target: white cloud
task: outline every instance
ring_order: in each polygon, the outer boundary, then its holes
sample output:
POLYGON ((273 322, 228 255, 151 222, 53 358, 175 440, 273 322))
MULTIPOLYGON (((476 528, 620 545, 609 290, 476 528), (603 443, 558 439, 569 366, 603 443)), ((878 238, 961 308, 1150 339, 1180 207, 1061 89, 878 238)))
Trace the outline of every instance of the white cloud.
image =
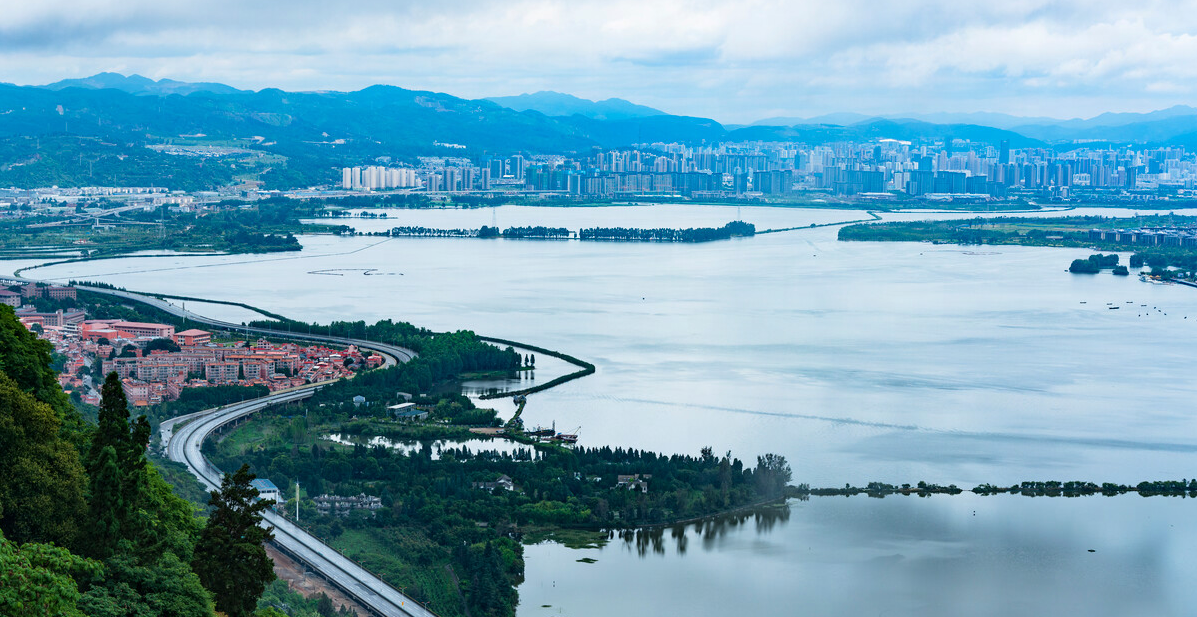
POLYGON ((502 3, 450 0, 435 3, 370 0, 334 4, 312 0, 220 0, 165 2, 146 0, 48 0, 10 4, 0 15, 0 80, 39 84, 109 70, 188 80, 222 81, 242 88, 355 89, 379 82, 475 97, 553 88, 592 98, 621 97, 674 112, 745 123, 763 115, 810 115, 833 111, 891 112, 981 110, 1066 115, 1155 108, 1185 102, 1197 70, 1197 2, 1142 2, 1011 0, 1003 2, 826 0, 516 0, 502 3))

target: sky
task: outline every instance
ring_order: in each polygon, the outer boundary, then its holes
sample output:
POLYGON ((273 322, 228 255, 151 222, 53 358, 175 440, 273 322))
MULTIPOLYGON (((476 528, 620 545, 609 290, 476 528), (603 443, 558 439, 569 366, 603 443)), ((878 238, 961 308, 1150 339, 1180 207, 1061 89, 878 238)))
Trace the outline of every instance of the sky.
POLYGON ((506 0, 356 0, 347 3, 322 0, 0 0, 0 81, 35 85, 107 71, 189 81, 215 81, 246 89, 353 90, 380 83, 476 98, 553 90, 593 99, 619 97, 676 114, 714 118, 725 123, 743 123, 774 116, 807 117, 839 111, 873 114, 988 111, 1027 116, 1088 117, 1107 111, 1148 111, 1197 101, 1197 1, 887 0, 506 0))

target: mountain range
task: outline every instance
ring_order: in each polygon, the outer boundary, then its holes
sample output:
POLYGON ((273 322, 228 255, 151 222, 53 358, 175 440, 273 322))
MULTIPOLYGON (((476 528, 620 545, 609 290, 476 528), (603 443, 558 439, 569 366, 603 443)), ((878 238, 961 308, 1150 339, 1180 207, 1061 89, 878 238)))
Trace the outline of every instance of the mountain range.
POLYGON ((0 85, 0 185, 96 184, 95 161, 106 160, 114 182, 131 182, 137 170, 121 171, 130 155, 140 169, 176 169, 173 178, 192 178, 195 185, 245 171, 236 163, 219 173, 199 158, 158 154, 144 146, 189 143, 235 145, 251 153, 278 155, 244 162, 259 172, 268 187, 285 188, 332 182, 339 167, 382 161, 414 161, 416 156, 505 156, 515 152, 585 154, 596 148, 615 148, 639 143, 680 142, 698 145, 740 141, 795 141, 814 145, 845 140, 862 141, 885 138, 924 143, 954 138, 994 144, 1006 140, 1014 147, 1070 146, 1073 142, 1197 146, 1197 108, 1179 106, 1146 114, 1111 113, 1087 119, 1026 118, 1001 114, 903 114, 899 117, 871 117, 852 114, 834 114, 810 118, 776 118, 741 127, 725 126, 712 119, 673 115, 618 99, 592 101, 554 92, 475 100, 390 86, 375 86, 352 92, 287 92, 275 89, 247 91, 216 83, 194 83, 103 73, 88 78, 65 80, 42 86, 0 85))
POLYGON ((635 104, 619 98, 611 98, 600 101, 593 101, 562 93, 550 91, 541 91, 535 93, 504 97, 488 97, 487 100, 516 111, 534 110, 548 116, 569 116, 578 115, 597 120, 623 120, 634 118, 668 115, 664 112, 653 108, 635 104))
POLYGON ((114 89, 137 95, 154 95, 163 96, 173 94, 185 95, 200 92, 223 94, 241 93, 245 92, 223 84, 202 82, 198 83, 182 82, 168 79, 154 80, 135 74, 127 76, 118 73, 104 72, 86 78, 76 79, 66 79, 40 87, 52 90, 60 90, 74 87, 88 89, 114 89))

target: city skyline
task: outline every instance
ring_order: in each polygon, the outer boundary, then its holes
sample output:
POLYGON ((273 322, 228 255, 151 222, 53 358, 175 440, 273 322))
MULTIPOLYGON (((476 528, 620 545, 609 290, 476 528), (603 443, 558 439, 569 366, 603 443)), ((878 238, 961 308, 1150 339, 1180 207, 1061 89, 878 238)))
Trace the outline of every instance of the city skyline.
POLYGON ((12 6, 0 19, 0 81, 31 85, 108 71, 190 81, 216 81, 244 89, 357 90, 377 83, 437 91, 472 99, 553 90, 595 100, 618 97, 675 114, 713 118, 724 123, 742 124, 777 116, 809 117, 838 111, 868 114, 992 112, 1024 116, 1089 117, 1105 112, 1144 112, 1197 101, 1190 83, 1197 70, 1187 60, 1197 48, 1195 3, 1144 2, 1128 9, 1111 2, 1051 3, 1028 0, 981 7, 929 0, 879 8, 861 1, 836 4, 747 2, 564 3, 535 0, 498 5, 462 0, 432 6, 365 1, 351 8, 313 4, 297 11, 267 1, 249 7, 225 2, 157 4, 135 0, 116 8, 65 1, 12 6))

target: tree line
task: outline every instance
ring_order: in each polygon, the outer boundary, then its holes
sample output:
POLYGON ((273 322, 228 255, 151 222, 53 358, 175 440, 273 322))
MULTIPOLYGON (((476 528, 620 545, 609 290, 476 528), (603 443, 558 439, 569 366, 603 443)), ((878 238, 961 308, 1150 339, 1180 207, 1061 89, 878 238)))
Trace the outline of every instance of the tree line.
POLYGON ((728 239, 737 236, 751 236, 755 234, 755 225, 740 221, 732 221, 719 228, 697 228, 677 229, 663 228, 651 229, 594 227, 580 230, 578 236, 582 240, 654 241, 677 242, 702 242, 728 239))
POLYGON ((395 555, 375 563, 386 570, 418 600, 434 602, 433 609, 443 615, 466 614, 450 594, 411 574, 411 568, 450 566, 460 579, 470 615, 512 615, 516 596, 512 586, 522 578, 522 549, 509 539, 527 529, 569 527, 596 529, 635 527, 690 519, 784 497, 793 472, 783 456, 763 455, 752 465, 705 448, 698 456, 660 454, 632 448, 536 446, 510 454, 462 446, 444 447, 434 458, 431 437, 426 430, 418 448, 409 455, 383 446, 364 445, 379 432, 379 424, 361 420, 363 410, 335 411, 308 406, 308 416, 283 416, 284 411, 268 411, 256 423, 238 430, 255 431, 252 449, 231 440, 209 446, 209 455, 218 466, 243 461, 282 487, 299 481, 309 494, 374 495, 382 497, 383 508, 372 512, 358 511, 346 518, 319 515, 306 500, 301 505, 301 518, 318 534, 336 544, 342 533, 373 539, 363 555, 395 555), (492 482, 503 474, 512 479, 516 490, 478 488, 478 483, 492 482), (332 432, 359 441, 355 446, 332 445, 319 439, 332 432), (619 476, 637 475, 633 482, 619 483, 619 476))
MULTIPOLYGON (((1075 259, 1070 265, 1069 272, 1074 273, 1097 273, 1104 269, 1111 269, 1119 267, 1119 256, 1116 254, 1098 254, 1091 255, 1085 259, 1075 259)), ((1127 274, 1126 268, 1122 268, 1122 273, 1127 274)))

